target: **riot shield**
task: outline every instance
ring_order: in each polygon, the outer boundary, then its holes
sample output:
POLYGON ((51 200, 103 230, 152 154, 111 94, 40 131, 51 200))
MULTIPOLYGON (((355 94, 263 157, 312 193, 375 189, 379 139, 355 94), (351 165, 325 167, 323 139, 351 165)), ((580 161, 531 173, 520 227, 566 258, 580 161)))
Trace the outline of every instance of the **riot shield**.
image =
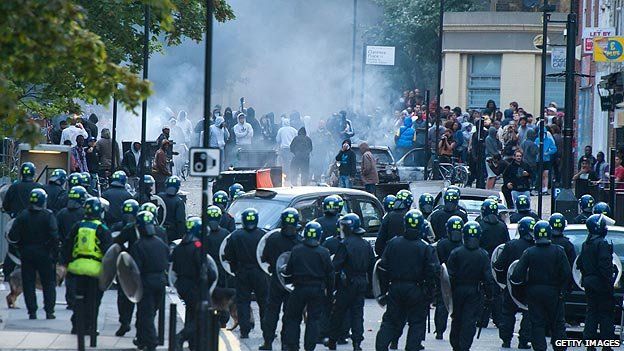
POLYGON ((208 253, 207 256, 207 267, 208 271, 212 272, 216 279, 214 279, 209 288, 209 292, 211 296, 212 295, 218 283, 219 278, 220 280, 219 273, 217 264, 214 260, 208 253))
POLYGON ((225 248, 229 239, 231 236, 231 234, 227 235, 220 245, 219 253, 219 257, 221 265, 226 273, 227 273, 232 276, 236 276, 235 275, 232 270, 229 262, 225 258, 225 248))
POLYGON ((513 282, 511 279, 513 272, 519 261, 520 260, 515 260, 509 267, 507 274, 507 285, 508 291, 511 297, 514 302, 520 309, 524 310, 528 310, 526 287, 525 282, 513 282))
POLYGON ((379 265, 381 260, 377 260, 374 266, 372 278, 372 289, 373 295, 378 303, 381 307, 385 307, 384 299, 387 294, 386 288, 388 287, 387 281, 387 277, 383 276, 386 271, 379 265))
POLYGON ((151 195, 150 199, 152 203, 156 205, 158 209, 156 217, 156 222, 157 220, 158 225, 163 226, 166 218, 167 212, 166 204, 162 198, 160 196, 156 195, 151 195))
MULTIPOLYGON (((620 282, 622 275, 622 264, 617 254, 613 252, 612 257, 612 263, 616 270, 616 275, 614 281, 614 287, 619 289, 621 285, 620 282)), ((584 291, 586 289, 582 285, 582 274, 580 270, 577 265, 577 262, 580 256, 578 256, 575 260, 572 268, 572 272, 574 281, 579 288, 584 291)))
POLYGON ((138 303, 141 299, 143 294, 143 287, 139 269, 131 255, 126 252, 121 252, 118 257, 117 262, 117 277, 120 285, 128 300, 134 303, 138 303))
POLYGON ((276 269, 279 281, 283 288, 288 292, 292 292, 295 286, 289 281, 291 277, 285 274, 284 272, 287 266, 291 254, 290 250, 281 254, 278 258, 276 262, 276 269))
POLYGON ((445 305, 450 315, 453 311, 453 307, 452 292, 450 278, 447 267, 445 263, 442 263, 440 271, 440 289, 442 298, 445 305))
POLYGON ((269 264, 264 262, 262 262, 262 256, 264 249, 266 245, 266 241, 271 235, 275 233, 279 233, 280 229, 279 228, 270 231, 263 236, 259 242, 256 249, 256 258, 259 266, 264 272, 270 276, 272 275, 272 274, 269 269, 269 264))
POLYGON ((122 248, 119 244, 115 243, 111 245, 104 255, 101 262, 102 264, 102 271, 99 277, 99 287, 101 291, 105 291, 109 289, 117 273, 117 261, 119 256, 122 251, 122 248))
POLYGON ((506 285, 506 277, 504 277, 504 271, 500 271, 495 269, 495 264, 498 259, 504 248, 505 244, 500 244, 500 245, 496 247, 492 254, 491 261, 491 268, 492 274, 496 282, 502 290, 503 289, 504 289, 506 285))

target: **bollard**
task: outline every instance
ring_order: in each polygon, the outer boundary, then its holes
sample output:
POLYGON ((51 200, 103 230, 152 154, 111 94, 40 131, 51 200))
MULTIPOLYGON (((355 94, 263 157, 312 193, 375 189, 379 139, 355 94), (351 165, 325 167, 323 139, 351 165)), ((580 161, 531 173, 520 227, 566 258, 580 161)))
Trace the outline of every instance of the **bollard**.
POLYGON ((208 337, 208 350, 213 351, 218 351, 219 347, 219 336, 220 328, 219 311, 211 307, 208 311, 208 323, 207 327, 208 337))
POLYGON ((177 305, 172 303, 171 305, 170 303, 169 322, 169 332, 168 347, 168 351, 175 351, 176 349, 176 342, 177 332, 176 328, 177 318, 177 305))
POLYGON ((97 322, 98 310, 98 295, 99 291, 98 290, 99 288, 97 282, 96 280, 93 284, 92 291, 92 298, 91 304, 86 308, 91 308, 91 318, 93 319, 91 324, 92 326, 90 333, 90 347, 97 347, 97 326, 98 320, 97 322))
POLYGON ((200 304, 198 310, 196 331, 197 335, 196 339, 197 341, 197 351, 214 351, 209 348, 208 339, 209 341, 209 332, 208 325, 210 317, 208 316, 209 312, 209 305, 207 301, 200 301, 200 304))
POLYGON ((163 294, 159 309, 158 318, 158 342, 160 346, 164 345, 165 333, 165 294, 163 294))
POLYGON ((77 336, 78 347, 78 351, 85 351, 85 336, 84 325, 85 325, 83 321, 84 317, 84 296, 77 295, 75 299, 75 312, 76 316, 75 325, 75 329, 77 336))

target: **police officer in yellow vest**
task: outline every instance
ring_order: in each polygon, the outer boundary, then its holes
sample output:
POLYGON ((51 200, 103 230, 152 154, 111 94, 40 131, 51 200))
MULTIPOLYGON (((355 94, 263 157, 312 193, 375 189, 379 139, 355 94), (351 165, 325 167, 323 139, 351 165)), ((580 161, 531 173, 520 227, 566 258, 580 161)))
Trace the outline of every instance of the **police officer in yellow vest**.
MULTIPOLYGON (((98 279, 102 269, 101 259, 111 243, 111 237, 110 230, 102 221, 104 210, 103 206, 99 199, 94 197, 86 200, 84 205, 85 219, 75 225, 70 233, 67 249, 68 274, 73 275, 76 282, 76 295, 84 297, 84 320, 82 325, 86 334, 93 329, 97 329, 97 311, 103 294, 98 287, 98 279), (93 314, 95 303, 95 316, 93 314)), ((72 334, 77 333, 76 309, 72 317, 72 334)))

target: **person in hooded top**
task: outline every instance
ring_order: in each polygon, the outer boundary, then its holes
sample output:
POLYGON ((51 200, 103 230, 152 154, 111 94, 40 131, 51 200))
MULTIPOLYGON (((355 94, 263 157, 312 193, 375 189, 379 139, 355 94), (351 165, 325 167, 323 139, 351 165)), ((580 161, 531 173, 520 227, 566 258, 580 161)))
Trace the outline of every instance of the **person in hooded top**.
POLYGON ((138 172, 139 164, 141 156, 141 142, 133 142, 129 150, 124 153, 123 158, 121 165, 122 170, 126 173, 127 176, 132 177, 138 177, 138 172))
POLYGON ((260 123, 256 117, 255 114, 255 109, 252 107, 247 107, 249 108, 245 109, 246 120, 251 126, 254 131, 253 140, 254 142, 259 141, 262 139, 261 127, 260 123))
POLYGON ((376 184, 379 183, 379 176, 377 168, 377 160, 373 155, 367 142, 362 142, 359 146, 360 152, 362 153, 361 170, 361 179, 366 191, 374 195, 376 194, 376 184))
POLYGON ((395 135, 395 139, 397 158, 398 159, 400 158, 413 148, 416 139, 416 135, 415 131, 413 127, 413 121, 411 116, 406 116, 403 121, 403 125, 397 131, 395 135))
MULTIPOLYGON (((494 127, 490 127, 488 130, 488 134, 485 140, 485 154, 486 160, 492 158, 496 155, 500 156, 502 149, 502 144, 498 137, 498 130, 494 127)), ((492 168, 489 162, 486 162, 488 182, 486 188, 491 190, 494 186, 495 181, 497 175, 492 168)))
POLYGON ((110 130, 108 128, 104 128, 101 132, 101 137, 96 143, 96 148, 98 153, 100 157, 100 163, 99 161, 100 168, 99 170, 101 175, 106 176, 112 174, 114 170, 117 166, 120 161, 119 148, 117 142, 113 143, 110 130))
POLYGON ((184 140, 180 140, 180 144, 182 142, 186 143, 187 147, 191 145, 191 138, 193 134, 193 128, 192 123, 189 119, 186 111, 182 110, 178 112, 177 119, 177 125, 181 130, 184 136, 184 140))
POLYGON ((290 151, 294 156, 291 165, 291 183, 295 184, 299 176, 301 176, 301 185, 304 186, 308 184, 309 180, 309 173, 310 155, 313 150, 312 140, 307 135, 305 127, 301 127, 298 132, 298 134, 292 141, 290 145, 290 151))
POLYGON ((98 129, 97 124, 99 120, 96 114, 95 113, 91 113, 88 118, 89 119, 82 119, 82 123, 84 127, 84 129, 88 132, 89 136, 95 139, 98 135, 98 129))
POLYGON ((282 116, 282 126, 278 130, 276 136, 276 141, 278 149, 278 154, 282 168, 287 170, 290 169, 292 154, 290 148, 292 142, 297 135, 298 131, 290 125, 290 120, 282 116))
POLYGON ((355 153, 351 148, 352 144, 350 139, 345 139, 342 143, 341 149, 335 158, 339 165, 338 167, 339 175, 339 186, 345 188, 352 188, 352 180, 356 174, 356 157, 355 153))

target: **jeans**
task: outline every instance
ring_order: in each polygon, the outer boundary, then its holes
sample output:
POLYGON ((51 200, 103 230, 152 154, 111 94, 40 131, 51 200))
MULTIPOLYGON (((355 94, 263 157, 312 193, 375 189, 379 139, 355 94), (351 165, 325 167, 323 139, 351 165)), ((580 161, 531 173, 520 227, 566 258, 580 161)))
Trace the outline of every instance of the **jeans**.
POLYGON ((346 176, 340 175, 339 178, 339 187, 346 188, 351 188, 352 186, 350 176, 346 176))
POLYGON ((514 206, 515 208, 515 204, 517 201, 517 199, 520 195, 524 195, 530 198, 530 192, 529 190, 523 191, 519 191, 513 190, 512 189, 511 194, 513 200, 514 206))

